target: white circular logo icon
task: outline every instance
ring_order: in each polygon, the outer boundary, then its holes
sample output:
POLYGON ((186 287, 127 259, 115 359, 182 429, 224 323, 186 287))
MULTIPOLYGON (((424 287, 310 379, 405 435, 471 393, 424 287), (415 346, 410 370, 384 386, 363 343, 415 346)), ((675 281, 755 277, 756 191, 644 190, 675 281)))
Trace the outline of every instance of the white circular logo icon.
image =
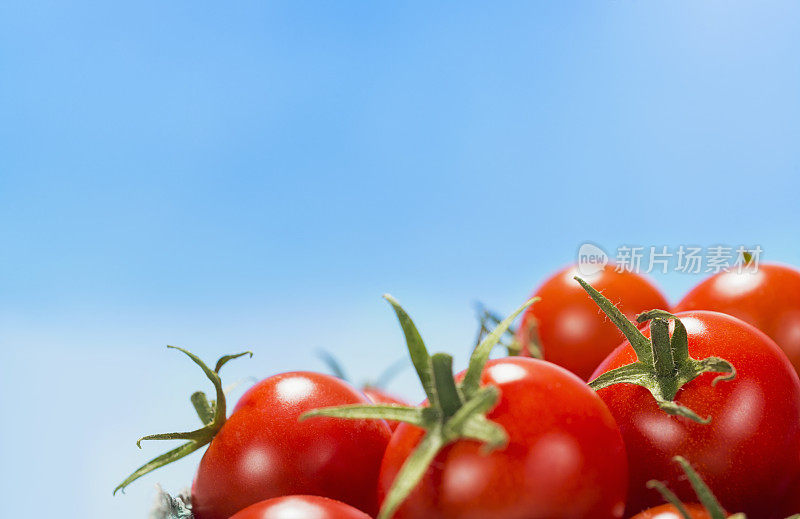
POLYGON ((587 276, 595 274, 601 271, 608 264, 609 260, 608 256, 604 250, 596 245, 588 242, 581 245, 578 251, 577 266, 578 270, 582 275, 587 276))

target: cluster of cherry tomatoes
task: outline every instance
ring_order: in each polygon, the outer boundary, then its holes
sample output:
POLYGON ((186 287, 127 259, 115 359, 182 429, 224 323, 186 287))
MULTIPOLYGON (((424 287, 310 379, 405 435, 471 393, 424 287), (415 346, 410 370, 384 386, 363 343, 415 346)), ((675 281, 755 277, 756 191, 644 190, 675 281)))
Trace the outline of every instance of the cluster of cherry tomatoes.
POLYGON ((768 264, 714 275, 697 286, 673 307, 655 286, 641 275, 609 266, 582 279, 572 266, 548 278, 523 307, 482 334, 465 371, 454 375, 450 355, 429 353, 414 323, 397 301, 386 295, 405 334, 411 359, 427 398, 420 406, 412 406, 371 386, 358 390, 340 378, 315 372, 289 372, 268 377, 247 390, 228 417, 219 372, 225 363, 244 354, 223 356, 213 368, 182 349, 205 373, 217 391, 214 400, 196 392, 191 399, 204 426, 195 431, 154 435, 142 439, 184 439, 184 444, 142 466, 117 488, 208 444, 192 486, 191 507, 195 519, 390 519, 521 519, 718 518, 781 519, 800 511, 800 321, 800 271, 785 266, 768 264), (489 360, 496 345, 507 345, 511 356, 489 360), (510 326, 522 314, 516 332, 510 326))

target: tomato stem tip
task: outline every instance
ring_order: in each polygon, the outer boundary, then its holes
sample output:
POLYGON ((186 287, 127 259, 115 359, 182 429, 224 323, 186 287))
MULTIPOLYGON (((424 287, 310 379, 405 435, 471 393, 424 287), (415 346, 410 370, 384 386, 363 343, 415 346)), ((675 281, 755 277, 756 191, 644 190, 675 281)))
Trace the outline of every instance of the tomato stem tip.
POLYGON ((198 357, 192 353, 182 348, 174 346, 166 346, 182 352, 201 368, 214 387, 217 399, 209 401, 203 392, 197 391, 191 395, 190 400, 203 424, 201 428, 186 432, 164 433, 145 436, 137 440, 137 445, 141 450, 141 442, 147 440, 188 440, 184 444, 153 459, 141 466, 114 489, 113 494, 124 489, 134 481, 148 473, 184 457, 201 448, 211 442, 226 420, 226 400, 219 373, 220 369, 229 361, 246 355, 253 356, 252 352, 248 351, 236 354, 223 356, 217 362, 213 370, 198 357))

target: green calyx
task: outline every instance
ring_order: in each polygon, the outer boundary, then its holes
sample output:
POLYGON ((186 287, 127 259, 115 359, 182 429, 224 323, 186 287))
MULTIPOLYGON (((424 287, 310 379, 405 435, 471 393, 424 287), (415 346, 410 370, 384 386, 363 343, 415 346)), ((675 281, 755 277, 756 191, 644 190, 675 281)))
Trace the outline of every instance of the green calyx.
POLYGON ((452 356, 441 353, 430 355, 414 323, 397 301, 389 295, 384 295, 395 311, 405 336, 410 356, 428 400, 428 406, 423 408, 386 404, 342 406, 318 409, 304 414, 300 420, 321 416, 354 419, 380 419, 404 422, 424 429, 427 433, 404 463, 383 503, 377 519, 389 519, 421 480, 434 458, 445 446, 462 439, 481 441, 485 452, 504 447, 508 440, 505 429, 485 416, 499 400, 499 390, 493 386, 480 386, 481 375, 491 352, 516 317, 536 300, 531 299, 504 320, 480 342, 473 352, 465 375, 460 383, 455 381, 452 369, 452 356))
POLYGON ((588 384, 596 391, 620 383, 634 384, 645 388, 650 392, 660 408, 668 414, 685 417, 700 423, 710 423, 711 417, 702 418, 690 409, 675 402, 675 398, 680 388, 700 375, 708 372, 725 374, 715 378, 711 385, 736 378, 736 370, 731 363, 718 357, 709 357, 698 360, 689 356, 687 331, 680 319, 665 310, 652 310, 636 316, 639 323, 650 321, 651 340, 644 336, 634 323, 628 320, 616 306, 590 285, 576 275, 575 278, 606 315, 622 332, 629 341, 637 356, 636 362, 604 373, 588 384), (674 330, 671 338, 669 332, 669 320, 674 321, 674 330))
MULTIPOLYGON (((497 314, 486 308, 480 302, 476 304, 476 312, 479 323, 479 329, 475 345, 479 345, 490 332, 502 322, 502 318, 497 314)), ((543 359, 542 349, 539 342, 535 319, 530 319, 524 331, 524 336, 526 340, 528 352, 532 358, 543 359)), ((508 356, 519 356, 523 349, 523 345, 520 341, 517 335, 517 331, 514 327, 509 326, 500 339, 498 344, 507 350, 508 356)))
POLYGON ((149 435, 141 438, 137 442, 137 446, 141 449, 141 442, 147 440, 188 440, 186 443, 153 459, 136 470, 114 489, 114 493, 124 489, 135 480, 150 472, 186 456, 211 442, 226 421, 226 400, 219 373, 220 369, 229 361, 245 355, 254 355, 249 351, 237 354, 223 356, 217 362, 213 370, 206 365, 199 357, 184 349, 170 345, 168 348, 179 350, 185 354, 202 369, 206 376, 214 386, 217 399, 209 401, 204 393, 200 391, 193 393, 190 399, 204 427, 192 431, 149 435))

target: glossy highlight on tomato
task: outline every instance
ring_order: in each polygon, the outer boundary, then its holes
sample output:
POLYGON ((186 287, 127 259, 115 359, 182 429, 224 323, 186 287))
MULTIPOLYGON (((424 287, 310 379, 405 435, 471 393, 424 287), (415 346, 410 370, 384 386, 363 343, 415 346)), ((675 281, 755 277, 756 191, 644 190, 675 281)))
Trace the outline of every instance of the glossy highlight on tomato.
MULTIPOLYGON (((624 340, 624 336, 611 322, 604 318, 602 314, 573 277, 580 274, 576 266, 570 266, 558 272, 544 282, 532 295, 542 298, 526 311, 517 332, 523 355, 530 355, 534 340, 541 348, 544 359, 566 368, 586 380, 609 353, 624 340)), ((638 313, 656 308, 665 309, 669 308, 668 302, 658 289, 643 276, 626 270, 617 271, 613 265, 608 265, 598 272, 583 278, 618 306, 625 315, 632 319, 638 313)))
MULTIPOLYGON (((651 479, 663 480, 682 500, 692 502, 695 498, 689 483, 671 460, 677 454, 689 460, 717 497, 725 509, 745 512, 750 519, 771 519, 776 517, 776 509, 800 471, 800 382, 782 351, 764 333, 736 318, 716 312, 696 311, 676 314, 687 329, 689 354, 694 358, 721 357, 736 367, 736 379, 713 384, 716 373, 705 373, 684 385, 676 396, 676 402, 712 420, 708 425, 666 414, 657 405, 647 389, 631 384, 619 384, 598 390, 598 394, 608 406, 615 418, 624 438, 629 461, 630 481, 627 514, 634 514, 660 502, 658 495, 646 489, 646 482, 651 479)), ((627 340, 600 365, 592 378, 635 361, 637 357, 627 340)), ((642 330, 649 338, 650 328, 642 330)))
MULTIPOLYGON (((664 504, 639 513, 630 519, 685 519, 683 515, 679 512, 677 508, 671 504, 664 504)), ((683 504, 692 519, 712 519, 712 517, 706 509, 702 505, 696 504, 683 504)))
MULTIPOLYGON (((500 389, 501 399, 487 417, 503 427, 509 436, 509 444, 504 448, 485 454, 477 441, 461 440, 444 448, 436 457, 421 481, 395 515, 394 519, 562 519, 584 517, 599 519, 622 517, 627 483, 626 457, 620 433, 608 410, 596 394, 578 378, 562 368, 548 362, 519 357, 488 361, 480 385, 493 385, 500 389)), ((420 428, 405 423, 400 425, 392 437, 381 468, 380 489, 383 496, 389 490, 402 465, 417 445, 424 433, 420 428)))
POLYGON ((200 463, 192 488, 193 509, 197 519, 226 519, 249 505, 271 498, 290 495, 317 495, 341 501, 372 515, 378 508, 375 486, 382 458, 390 436, 389 428, 384 421, 365 420, 343 421, 322 417, 299 422, 298 416, 316 407, 369 403, 368 399, 344 381, 332 376, 309 372, 291 372, 267 378, 250 389, 239 401, 225 424, 210 444, 200 463))
POLYGON ((286 496, 263 501, 250 506, 234 515, 229 519, 371 519, 368 515, 363 512, 341 502, 317 496, 286 496))
POLYGON ((692 289, 676 306, 675 311, 704 310, 716 311, 729 314, 753 325, 771 337, 786 354, 797 372, 800 373, 800 271, 792 267, 776 264, 760 264, 756 269, 751 267, 719 273, 705 280, 692 289))

